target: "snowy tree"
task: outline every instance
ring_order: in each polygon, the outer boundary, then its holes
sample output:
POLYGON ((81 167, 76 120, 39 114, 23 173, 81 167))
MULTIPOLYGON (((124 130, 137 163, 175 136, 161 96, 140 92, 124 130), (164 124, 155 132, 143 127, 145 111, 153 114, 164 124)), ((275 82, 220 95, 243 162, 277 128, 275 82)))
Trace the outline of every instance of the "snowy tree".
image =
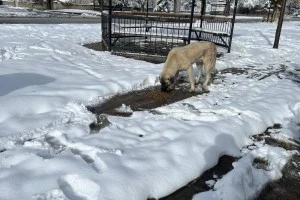
POLYGON ((253 9, 254 7, 258 7, 262 8, 267 4, 269 3, 269 0, 239 0, 239 7, 253 9))
MULTIPOLYGON (((128 0, 112 0, 112 5, 115 6, 120 6, 124 7, 129 6, 129 4, 128 0)), ((109 0, 99 0, 97 1, 102 1, 104 5, 109 5, 109 0)))
POLYGON ((129 5, 129 4, 128 0, 113 0, 113 5, 116 6, 128 7, 129 5))
POLYGON ((132 0, 129 4, 132 8, 137 9, 138 9, 144 12, 146 7, 147 0, 132 0))
POLYGON ((165 12, 170 12, 171 8, 171 4, 172 4, 171 0, 158 0, 157 3, 157 4, 154 9, 154 11, 165 12))
MULTIPOLYGON (((129 5, 129 4, 128 0, 112 0, 112 6, 115 7, 128 7, 129 5)), ((102 11, 104 7, 109 6, 109 0, 93 0, 97 2, 99 6, 99 10, 102 11)))
MULTIPOLYGON (((192 0, 182 0, 182 4, 180 5, 182 5, 181 10, 186 11, 190 11, 192 7, 192 0)), ((201 2, 200 0, 196 0, 195 3, 194 11, 196 12, 200 12, 201 8, 201 2)))
POLYGON ((288 7, 288 14, 293 15, 295 16, 300 15, 300 0, 291 0, 288 4, 287 9, 288 7))

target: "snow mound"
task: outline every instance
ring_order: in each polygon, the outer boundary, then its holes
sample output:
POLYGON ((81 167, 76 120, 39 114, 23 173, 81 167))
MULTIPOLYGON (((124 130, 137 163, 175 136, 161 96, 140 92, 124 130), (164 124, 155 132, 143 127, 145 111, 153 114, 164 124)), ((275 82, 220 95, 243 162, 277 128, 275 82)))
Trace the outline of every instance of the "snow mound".
POLYGON ((100 192, 100 188, 98 184, 93 181, 89 179, 87 179, 77 174, 69 174, 60 178, 58 181, 59 186, 63 192, 69 199, 76 200, 97 200, 100 192))

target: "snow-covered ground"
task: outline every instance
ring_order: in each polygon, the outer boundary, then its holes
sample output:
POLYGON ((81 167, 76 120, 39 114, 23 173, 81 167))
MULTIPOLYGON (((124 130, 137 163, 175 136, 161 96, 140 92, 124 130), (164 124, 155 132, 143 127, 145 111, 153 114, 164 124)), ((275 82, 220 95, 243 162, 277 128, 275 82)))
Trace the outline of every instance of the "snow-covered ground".
POLYGON ((247 74, 219 74, 210 87, 210 93, 193 97, 167 106, 157 108, 155 112, 142 111, 136 112, 130 117, 107 116, 111 124, 96 134, 90 134, 89 124, 97 119, 84 106, 97 103, 114 94, 159 84, 158 77, 163 65, 144 62, 112 55, 108 52, 98 52, 85 48, 82 44, 101 40, 101 24, 18 25, 8 24, 0 25, 0 154, 0 200, 41 199, 66 199, 79 200, 110 199, 119 200, 124 199, 137 200, 163 197, 183 186, 216 164, 220 156, 229 155, 242 158, 233 164, 234 169, 223 177, 208 182, 213 190, 195 195, 194 200, 207 199, 228 199, 232 200, 251 199, 267 182, 281 177, 281 169, 295 151, 288 151, 278 147, 273 147, 253 141, 250 136, 264 132, 267 128, 279 122, 283 128, 274 136, 283 140, 290 138, 298 139, 300 134, 300 84, 291 80, 300 75, 300 34, 299 30, 300 22, 284 22, 279 49, 272 48, 277 23, 236 24, 231 53, 217 60, 217 69, 240 68, 247 70, 247 74), (252 161, 256 158, 267 160, 267 169, 255 168, 252 161))

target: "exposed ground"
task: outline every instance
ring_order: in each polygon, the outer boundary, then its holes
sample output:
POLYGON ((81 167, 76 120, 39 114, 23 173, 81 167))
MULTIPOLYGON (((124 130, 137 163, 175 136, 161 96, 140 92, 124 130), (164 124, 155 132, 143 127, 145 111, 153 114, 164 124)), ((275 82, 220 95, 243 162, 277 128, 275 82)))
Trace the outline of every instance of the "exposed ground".
MULTIPOLYGON (((88 110, 96 114, 98 117, 96 122, 90 125, 91 132, 98 132, 102 128, 110 124, 104 114, 123 116, 123 117, 130 116, 133 111, 148 110, 151 112, 156 112, 151 110, 155 108, 176 102, 195 95, 201 95, 204 93, 200 91, 193 93, 188 93, 188 87, 187 80, 182 79, 178 88, 172 92, 166 93, 160 91, 160 86, 151 87, 143 90, 133 91, 123 94, 119 94, 110 98, 98 105, 88 106, 88 110), (129 111, 124 112, 124 109, 119 109, 123 104, 130 108, 129 111)), ((255 200, 295 200, 300 199, 300 155, 294 155, 290 161, 286 165, 283 170, 283 177, 279 180, 269 183, 265 188, 258 196, 255 200)), ((216 181, 231 170, 233 170, 232 163, 239 159, 229 156, 222 156, 216 166, 208 170, 199 177, 173 193, 161 199, 162 200, 191 200, 194 194, 212 189, 205 181, 214 180, 216 181)), ((278 146, 288 150, 300 150, 300 141, 291 141, 289 142, 276 139, 270 134, 270 130, 280 131, 281 126, 275 123, 274 127, 271 127, 261 134, 252 137, 253 141, 264 141, 264 143, 273 146, 278 146)), ((222 79, 222 73, 243 74, 248 74, 247 69, 241 69, 231 68, 219 72, 215 79, 222 79)), ((251 73, 251 76, 256 76, 260 77, 260 80, 272 75, 277 75, 281 72, 285 72, 285 66, 282 66, 279 70, 272 73, 263 73, 263 75, 259 72, 255 73, 251 73)), ((99 43, 94 43, 85 45, 86 47, 98 50, 103 50, 99 43)), ((287 73, 287 77, 298 83, 300 82, 300 76, 287 73)), ((261 160, 256 160, 252 165, 262 167, 267 164, 261 160)))
MULTIPOLYGON (((256 199, 257 200, 296 200, 300 199, 300 190, 299 192, 300 184, 300 154, 294 154, 291 159, 285 166, 282 171, 283 177, 277 181, 271 182, 268 184, 256 199)), ((283 141, 278 140, 271 137, 269 129, 263 134, 255 136, 255 140, 265 140, 265 143, 272 146, 276 146, 281 147, 288 150, 296 150, 300 151, 300 142, 294 140, 289 142, 283 141)), ((281 127, 277 125, 273 127, 273 131, 280 131, 281 127)))

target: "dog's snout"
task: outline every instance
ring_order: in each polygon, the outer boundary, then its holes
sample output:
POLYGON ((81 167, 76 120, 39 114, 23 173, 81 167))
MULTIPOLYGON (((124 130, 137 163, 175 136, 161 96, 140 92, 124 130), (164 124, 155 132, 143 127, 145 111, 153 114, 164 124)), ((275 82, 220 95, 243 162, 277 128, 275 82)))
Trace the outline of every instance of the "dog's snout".
POLYGON ((165 92, 165 90, 166 92, 168 87, 164 84, 161 84, 161 91, 165 92))
POLYGON ((169 92, 173 90, 174 89, 172 85, 173 84, 161 84, 161 91, 165 92, 169 92))

